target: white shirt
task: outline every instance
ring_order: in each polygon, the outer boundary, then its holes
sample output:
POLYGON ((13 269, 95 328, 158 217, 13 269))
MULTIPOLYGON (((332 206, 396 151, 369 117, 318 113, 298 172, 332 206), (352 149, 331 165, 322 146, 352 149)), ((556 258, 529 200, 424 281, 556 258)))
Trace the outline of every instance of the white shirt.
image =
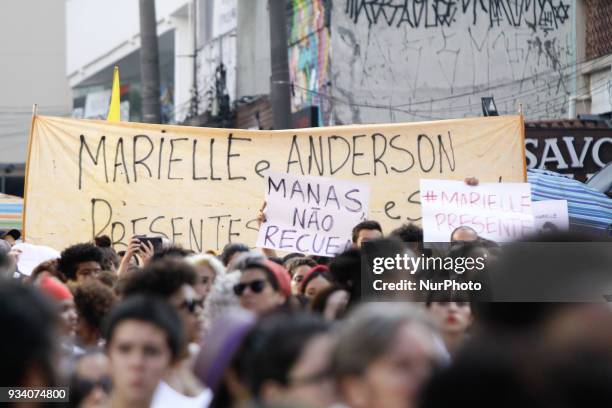
POLYGON ((151 405, 151 408, 166 408, 170 407, 175 408, 205 408, 209 406, 213 396, 211 390, 207 388, 197 396, 193 397, 189 397, 181 394, 169 386, 163 379, 156 388, 151 405))

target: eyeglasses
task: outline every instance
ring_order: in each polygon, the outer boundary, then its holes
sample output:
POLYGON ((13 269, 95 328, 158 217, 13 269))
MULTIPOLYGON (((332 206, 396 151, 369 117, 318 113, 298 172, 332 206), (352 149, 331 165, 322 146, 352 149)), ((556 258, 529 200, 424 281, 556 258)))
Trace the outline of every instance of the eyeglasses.
POLYGON ((204 299, 194 300, 196 299, 186 299, 179 307, 187 310, 191 313, 194 313, 197 307, 203 308, 204 303, 204 299))
POLYGON ((254 280, 249 282, 241 283, 234 285, 234 293, 238 296, 242 296, 247 287, 254 293, 261 293, 266 285, 266 280, 254 280))

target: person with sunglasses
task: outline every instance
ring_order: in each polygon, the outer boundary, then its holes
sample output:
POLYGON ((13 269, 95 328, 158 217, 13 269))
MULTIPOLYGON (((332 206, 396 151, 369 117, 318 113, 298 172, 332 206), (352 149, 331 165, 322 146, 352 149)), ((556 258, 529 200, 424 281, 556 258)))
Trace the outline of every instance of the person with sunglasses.
POLYGON ((280 307, 285 304, 291 295, 291 287, 289 274, 285 268, 275 263, 260 256, 252 256, 248 255, 239 259, 235 267, 242 272, 239 281, 234 287, 234 292, 239 298, 242 307, 258 315, 264 315, 280 307))
POLYGON ((108 357, 99 349, 92 349, 87 351, 76 360, 73 373, 70 380, 70 406, 80 408, 92 408, 103 407, 108 404, 109 396, 112 389, 112 382, 110 376, 108 357))

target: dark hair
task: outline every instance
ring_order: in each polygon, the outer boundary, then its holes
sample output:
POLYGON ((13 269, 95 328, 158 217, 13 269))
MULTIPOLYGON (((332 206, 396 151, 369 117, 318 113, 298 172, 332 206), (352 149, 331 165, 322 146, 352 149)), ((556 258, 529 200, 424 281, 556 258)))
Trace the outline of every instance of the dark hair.
POLYGON ((11 257, 7 253, 0 250, 0 279, 4 279, 3 278, 12 276, 11 272, 14 272, 15 266, 13 261, 11 257))
POLYGON ((480 239, 475 241, 457 241, 451 244, 447 256, 453 258, 464 258, 469 256, 474 250, 481 249, 485 249, 484 243, 480 239))
POLYGON ((292 316, 282 315, 271 316, 262 320, 248 336, 244 343, 251 344, 250 350, 249 363, 246 368, 246 375, 251 391, 256 398, 260 397, 262 385, 266 382, 272 380, 284 386, 288 386, 289 380, 288 375, 294 365, 298 360, 304 348, 313 337, 328 332, 329 325, 320 318, 305 314, 297 314, 292 316))
POLYGON ((543 404, 546 397, 550 397, 549 390, 539 382, 549 381, 540 370, 541 364, 540 360, 545 357, 547 353, 536 354, 534 344, 517 344, 515 339, 498 338, 494 341, 490 338, 486 341, 480 340, 470 345, 461 353, 449 367, 434 374, 422 391, 418 406, 425 408, 445 408, 451 406, 533 407, 568 406, 558 400, 559 392, 555 399, 559 404, 543 404), (534 382, 531 378, 542 378, 547 380, 534 382))
POLYGON ((380 225, 377 221, 371 220, 366 220, 359 223, 353 228, 352 233, 352 242, 356 244, 359 234, 359 232, 363 230, 377 230, 381 232, 382 234, 382 229, 380 225))
POLYGON ((283 260, 283 264, 287 269, 287 263, 294 258, 303 257, 305 257, 305 255, 301 253, 294 252, 286 255, 282 258, 283 260))
POLYGON ((312 256, 308 256, 312 259, 319 265, 329 265, 333 258, 331 257, 324 256, 318 255, 310 255, 312 256))
POLYGON ((472 297, 469 291, 438 290, 431 290, 427 292, 426 299, 426 307, 430 307, 432 303, 449 302, 460 302, 471 303, 472 297))
POLYGON ((68 280, 76 280, 76 271, 79 264, 92 261, 101 264, 102 262, 102 254, 101 249, 90 243, 80 243, 66 248, 61 254, 58 265, 61 272, 65 275, 68 280))
POLYGON ((68 281, 61 271, 58 270, 59 259, 54 259, 52 260, 44 261, 34 268, 30 276, 30 282, 35 281, 38 276, 43 272, 47 272, 59 280, 64 283, 68 281))
POLYGON ((221 260, 224 266, 228 266, 229 259, 237 252, 249 252, 250 250, 248 246, 244 244, 240 243, 229 243, 224 247, 222 252, 220 256, 220 260, 221 260))
POLYGON ((152 259, 156 260, 164 258, 171 257, 185 258, 195 253, 194 251, 186 249, 177 245, 173 245, 168 247, 163 248, 155 252, 152 259))
POLYGON ((250 257, 250 256, 241 260, 239 269, 241 273, 250 268, 255 268, 260 270, 264 272, 266 279, 270 284, 274 290, 274 291, 279 292, 280 290, 280 284, 275 274, 271 271, 269 267, 263 263, 263 259, 259 257, 250 257))
POLYGON ((109 247, 101 247, 100 249, 102 253, 102 259, 100 265, 103 270, 117 270, 120 264, 120 258, 116 251, 109 247))
POLYGON ((309 283, 318 277, 322 277, 328 281, 333 285, 335 281, 333 276, 328 270, 322 269, 326 267, 322 266, 320 268, 309 273, 306 277, 300 284, 300 294, 305 294, 306 289, 309 283))
POLYGON ((176 360, 180 354, 185 338, 181 321, 176 311, 159 297, 142 295, 137 295, 128 298, 111 311, 104 323, 104 328, 103 332, 107 348, 112 340, 115 330, 120 323, 127 320, 134 320, 149 323, 159 328, 166 334, 167 342, 172 354, 172 359, 176 360))
POLYGON ((16 229, 10 229, 12 230, 4 231, 0 231, 0 238, 5 238, 6 236, 10 236, 15 240, 19 240, 19 239, 21 236, 21 231, 20 231, 16 229))
MULTIPOLYGON (((474 304, 474 315, 482 328, 492 332, 501 331, 515 332, 533 330, 565 308, 573 305, 572 301, 561 302, 565 299, 572 299, 577 290, 581 290, 582 299, 596 299, 602 297, 601 288, 609 286, 609 272, 612 261, 612 254, 609 250, 609 246, 579 244, 593 242, 593 237, 573 232, 559 232, 554 234, 532 236, 505 245, 500 258, 491 268, 490 278, 491 284, 504 289, 503 299, 508 301, 479 301, 474 304), (578 270, 581 279, 574 279, 578 270), (542 243, 537 246, 532 243, 542 243), (570 245, 560 245, 565 242, 570 245)), ((491 300, 489 295, 481 300, 491 300)))
POLYGON ((480 237, 478 241, 479 242, 486 248, 490 248, 499 249, 500 247, 501 246, 497 243, 495 241, 480 237))
POLYGON ((275 256, 271 256, 267 258, 269 259, 269 260, 281 266, 285 265, 283 263, 283 262, 282 258, 275 256))
POLYGON ((52 357, 56 344, 55 343, 56 336, 55 329, 58 319, 55 309, 48 299, 34 288, 12 281, 0 282, 0 326, 2 330, 0 337, 0 349, 3 350, 2 367, 0 371, 0 384, 7 387, 28 386, 25 382, 28 370, 38 366, 45 377, 45 386, 51 386, 55 383, 55 379, 52 357))
POLYGON ((170 257, 171 258, 154 260, 144 268, 136 271, 130 276, 126 280, 121 292, 124 296, 128 296, 139 293, 156 295, 167 299, 175 293, 184 285, 194 285, 196 278, 196 273, 193 266, 182 260, 170 257))
POLYGON ((301 266, 305 265, 311 267, 311 268, 316 266, 317 264, 314 260, 308 257, 294 257, 286 263, 286 268, 291 276, 293 276, 293 274, 294 270, 301 266))
POLYGON ((324 312, 327 305, 328 300, 332 295, 334 293, 338 291, 347 291, 343 287, 335 285, 329 287, 322 290, 314 297, 310 306, 310 310, 315 313, 322 315, 324 312))
POLYGON ((102 235, 94 238, 94 242, 97 247, 104 248, 109 248, 113 245, 112 244, 110 237, 107 235, 102 235))
POLYGON ((424 248, 423 236, 423 232, 422 228, 415 224, 411 223, 406 223, 395 229, 389 235, 397 237, 402 241, 407 243, 416 244, 417 250, 422 252, 424 248))
POLYGON ((96 277, 98 281, 112 289, 115 285, 118 280, 118 278, 117 274, 111 271, 105 270, 104 270, 99 273, 98 273, 96 277))
POLYGON ((346 288, 350 295, 350 303, 351 305, 358 302, 361 298, 361 250, 357 248, 351 248, 335 257, 331 262, 329 266, 330 272, 338 284, 343 287, 346 288))
POLYGON ((77 311, 80 318, 84 319, 89 326, 94 329, 99 330, 104 317, 108 314, 114 305, 117 299, 112 289, 97 280, 92 280, 76 286, 74 290, 74 300, 77 311))

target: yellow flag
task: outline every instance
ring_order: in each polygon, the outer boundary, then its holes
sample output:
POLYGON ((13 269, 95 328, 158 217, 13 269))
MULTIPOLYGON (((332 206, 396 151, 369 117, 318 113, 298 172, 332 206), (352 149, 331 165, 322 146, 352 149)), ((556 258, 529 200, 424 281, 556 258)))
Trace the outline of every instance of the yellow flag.
POLYGON ((121 121, 120 106, 120 89, 119 70, 116 65, 114 69, 113 79, 111 99, 107 119, 107 121, 113 122, 117 122, 121 121))

